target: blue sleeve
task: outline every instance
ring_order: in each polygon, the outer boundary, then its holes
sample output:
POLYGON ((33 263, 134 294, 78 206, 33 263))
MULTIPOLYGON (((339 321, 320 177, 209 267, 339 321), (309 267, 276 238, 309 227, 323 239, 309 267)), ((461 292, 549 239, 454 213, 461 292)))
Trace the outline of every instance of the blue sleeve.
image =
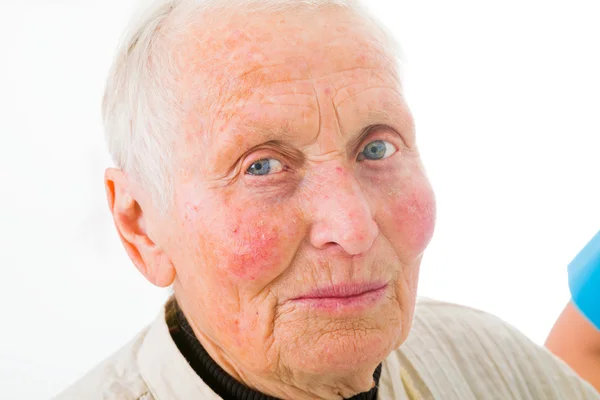
POLYGON ((596 328, 600 329, 600 232, 598 232, 586 246, 579 253, 568 266, 569 286, 573 303, 582 313, 596 328))

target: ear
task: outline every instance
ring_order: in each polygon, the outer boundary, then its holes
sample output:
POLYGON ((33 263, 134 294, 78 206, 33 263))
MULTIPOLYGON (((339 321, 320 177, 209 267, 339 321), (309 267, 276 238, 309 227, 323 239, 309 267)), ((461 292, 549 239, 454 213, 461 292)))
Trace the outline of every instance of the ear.
POLYGON ((153 284, 160 287, 167 287, 173 283, 175 276, 175 269, 170 259, 161 247, 151 239, 148 230, 150 223, 148 213, 144 213, 139 201, 134 197, 132 183, 124 172, 118 169, 110 168, 106 170, 104 180, 108 204, 118 233, 122 243, 130 258, 140 272, 153 284))

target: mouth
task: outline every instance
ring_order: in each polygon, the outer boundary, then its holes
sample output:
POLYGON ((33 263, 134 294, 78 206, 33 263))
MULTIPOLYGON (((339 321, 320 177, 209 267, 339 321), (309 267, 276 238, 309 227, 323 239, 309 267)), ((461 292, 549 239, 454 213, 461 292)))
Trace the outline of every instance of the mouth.
POLYGON ((301 305, 309 306, 311 308, 332 312, 347 311, 357 311, 375 307, 383 297, 388 286, 387 282, 373 282, 369 283, 352 283, 336 285, 320 288, 314 290, 295 298, 291 299, 292 302, 301 305))

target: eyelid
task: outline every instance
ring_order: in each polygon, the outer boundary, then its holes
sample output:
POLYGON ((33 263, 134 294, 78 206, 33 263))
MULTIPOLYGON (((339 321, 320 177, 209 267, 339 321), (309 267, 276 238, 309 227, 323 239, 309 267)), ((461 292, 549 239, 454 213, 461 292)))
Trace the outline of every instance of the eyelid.
POLYGON ((239 166, 238 170, 245 175, 249 167, 256 162, 263 159, 274 158, 276 157, 272 157, 272 152, 268 152, 268 150, 263 148, 255 147, 250 149, 245 153, 241 156, 238 164, 239 166))
POLYGON ((254 162, 263 159, 273 158, 279 161, 285 166, 292 164, 301 164, 304 160, 304 155, 288 144, 277 141, 270 141, 272 142, 267 142, 254 147, 245 152, 240 158, 240 165, 246 169, 254 162))
POLYGON ((396 147, 399 149, 406 146, 406 144, 403 135, 393 127, 387 124, 374 124, 366 127, 362 130, 360 134, 350 141, 347 148, 349 154, 356 153, 355 156, 360 152, 369 141, 376 140, 380 137, 389 138, 394 138, 389 142, 394 143, 399 141, 401 145, 396 147))

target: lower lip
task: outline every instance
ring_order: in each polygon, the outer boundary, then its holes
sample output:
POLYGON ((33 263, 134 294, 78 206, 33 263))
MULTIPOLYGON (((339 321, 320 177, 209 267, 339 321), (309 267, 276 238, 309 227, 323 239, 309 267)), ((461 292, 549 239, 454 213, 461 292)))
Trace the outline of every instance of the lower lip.
POLYGON ((384 297, 387 285, 380 288, 353 296, 343 297, 330 297, 308 298, 303 298, 292 301, 298 305, 302 305, 322 311, 331 312, 333 313, 359 311, 371 308, 378 304, 380 300, 384 297))

